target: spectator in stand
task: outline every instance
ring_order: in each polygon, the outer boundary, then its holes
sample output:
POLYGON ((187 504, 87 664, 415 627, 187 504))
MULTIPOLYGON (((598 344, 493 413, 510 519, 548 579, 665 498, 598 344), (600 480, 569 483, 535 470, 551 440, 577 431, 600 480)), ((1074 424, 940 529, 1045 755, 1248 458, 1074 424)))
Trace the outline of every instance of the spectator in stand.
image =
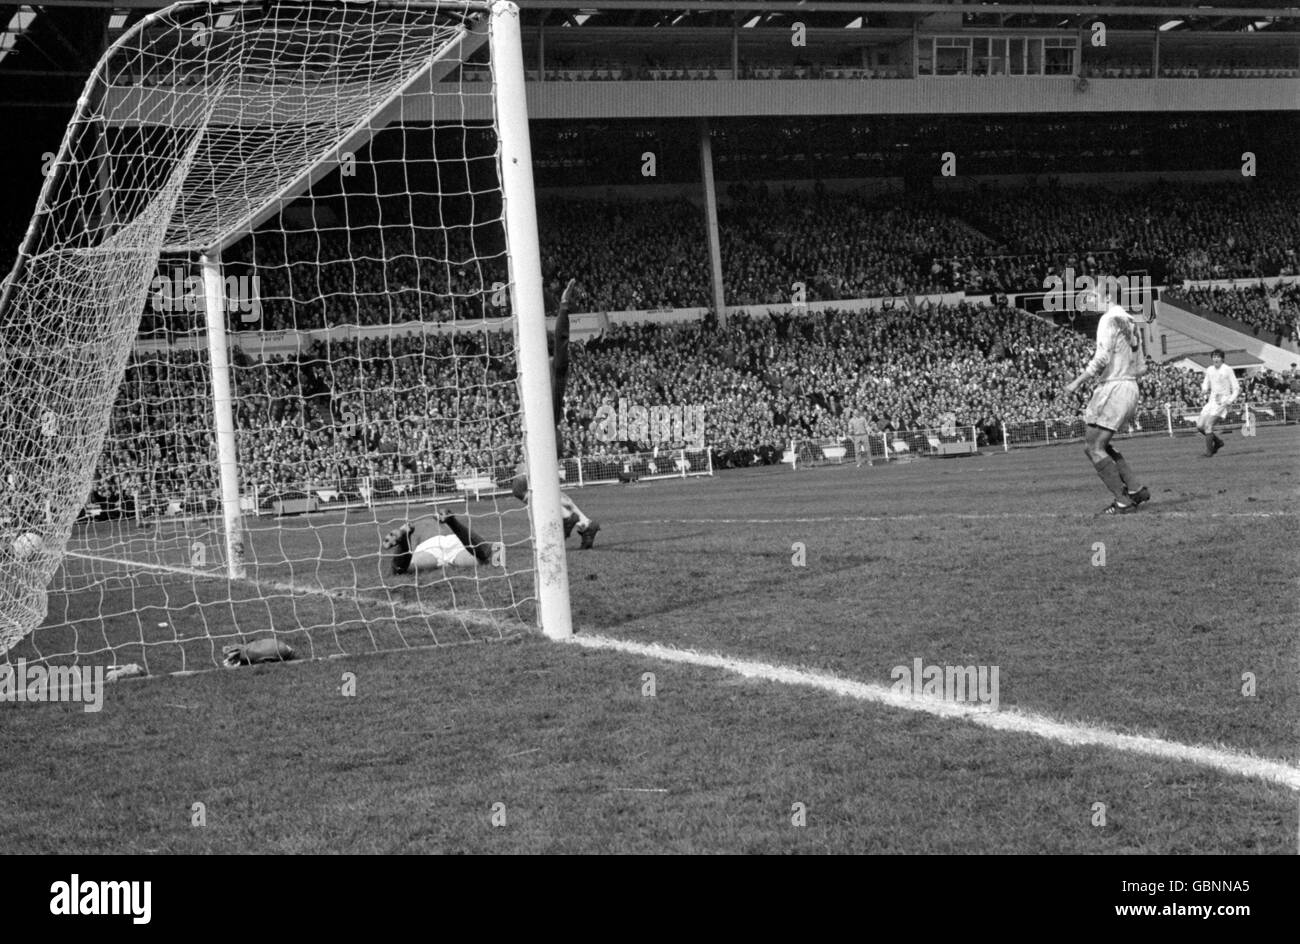
POLYGON ((1173 297, 1183 297, 1195 304, 1241 322, 1250 327, 1255 335, 1275 335, 1271 340, 1284 342, 1297 340, 1297 321, 1300 317, 1300 284, 1280 283, 1270 288, 1262 284, 1255 286, 1204 287, 1172 292, 1173 297))
MULTIPOLYGON (((1126 190, 1051 187, 922 195, 876 194, 863 191, 794 190, 732 184, 719 212, 724 281, 730 305, 787 304, 797 296, 811 301, 961 292, 1001 294, 1041 289, 1050 275, 1146 270, 1162 280, 1269 277, 1300 272, 1300 189, 1296 185, 1162 184, 1126 190)), ((498 233, 472 238, 461 229, 430 230, 399 227, 261 234, 231 248, 227 269, 258 275, 261 318, 247 322, 232 316, 234 330, 302 330, 340 324, 400 324, 508 315, 497 286, 508 280, 498 233)), ((625 202, 547 199, 539 205, 539 234, 546 268, 593 286, 590 308, 605 311, 706 306, 710 298, 702 209, 686 199, 625 202)), ((1297 315, 1293 290, 1250 301, 1248 322, 1293 338, 1297 315), (1280 295, 1282 308, 1269 308, 1280 295)), ((145 327, 162 326, 155 313, 145 327)))
MULTIPOLYGON (((601 456, 657 445, 637 430, 629 442, 601 441, 593 421, 603 402, 702 407, 719 466, 774 461, 791 439, 842 436, 848 413, 879 415, 897 428, 938 426, 949 413, 995 442, 1003 426, 1065 416, 1055 392, 1090 352, 1088 340, 999 304, 914 305, 915 294, 1040 288, 1047 273, 1096 273, 1144 263, 1180 277, 1262 277, 1296 271, 1299 189, 1292 185, 1163 185, 1124 192, 1055 189, 907 196, 733 186, 720 214, 728 301, 761 304, 877 296, 908 298, 871 314, 829 311, 665 325, 617 326, 574 350, 570 395, 560 429, 567 455, 601 456)), ((504 314, 492 284, 505 279, 503 255, 454 231, 362 228, 262 235, 231 249, 226 263, 259 274, 262 321, 231 327, 305 330, 342 325, 391 326, 379 336, 315 339, 291 356, 253 360, 234 350, 237 442, 246 482, 268 491, 365 478, 424 477, 515 465, 519 457, 518 403, 509 333, 429 333, 429 324, 504 314)), ((597 292, 592 310, 705 306, 709 296, 700 208, 679 199, 621 204, 604 201, 544 201, 539 215, 547 271, 577 278, 597 292)), ((120 505, 139 495, 172 495, 206 503, 217 486, 205 367, 194 351, 176 349, 133 357, 114 414, 95 489, 120 505)), ((1300 287, 1193 289, 1190 298, 1265 331, 1294 339, 1300 287)), ((1156 366, 1141 380, 1142 412, 1194 408, 1198 382, 1181 371, 1156 366)), ((1281 392, 1289 379, 1264 377, 1257 389, 1281 392)), ((184 330, 185 314, 158 323, 184 330)))
MULTIPOLYGON (((1062 415, 1053 389, 1089 352, 1085 338, 1009 309, 965 304, 856 314, 833 311, 800 316, 732 317, 724 329, 708 324, 614 326, 601 337, 573 345, 570 392, 561 429, 566 454, 596 457, 665 446, 634 430, 632 441, 604 442, 594 420, 602 404, 695 406, 703 409, 709 442, 719 467, 775 461, 792 439, 841 437, 848 415, 887 415, 893 428, 939 427, 950 412, 959 426, 976 425, 994 442, 1002 425, 1062 415)), ((313 345, 293 358, 235 359, 237 437, 246 483, 269 493, 346 480, 415 478, 499 467, 512 470, 519 457, 518 404, 507 334, 459 335, 411 335, 313 345)), ((217 483, 202 369, 193 352, 175 352, 170 363, 138 358, 129 371, 100 473, 104 490, 121 489, 128 478, 141 488, 209 495, 217 483)), ((1143 381, 1144 409, 1161 412, 1166 402, 1188 407, 1196 398, 1196 377, 1157 367, 1143 381)))

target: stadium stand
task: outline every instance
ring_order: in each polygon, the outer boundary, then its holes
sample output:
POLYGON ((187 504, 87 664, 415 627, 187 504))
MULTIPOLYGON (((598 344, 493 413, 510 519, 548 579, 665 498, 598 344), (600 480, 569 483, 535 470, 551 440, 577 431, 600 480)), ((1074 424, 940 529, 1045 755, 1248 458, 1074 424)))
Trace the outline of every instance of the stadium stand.
MULTIPOLYGON (((962 291, 985 294, 1041 290, 1048 275, 1072 268, 1077 275, 1147 269, 1157 281, 1291 276, 1300 271, 1300 186, 1161 183, 1132 190, 1056 187, 929 194, 826 193, 763 185, 731 185, 719 215, 724 279, 730 305, 789 303, 793 283, 802 281, 809 301, 962 291)), ((484 297, 484 287, 506 279, 503 259, 489 258, 480 270, 454 261, 474 257, 468 244, 448 244, 430 230, 427 245, 403 246, 374 228, 287 237, 283 247, 259 243, 256 259, 237 246, 234 264, 257 265, 263 302, 260 322, 231 321, 235 330, 313 329, 332 324, 394 324, 507 314, 484 297), (415 271, 415 254, 448 260, 433 271, 415 271), (285 267, 286 257, 320 259, 320 265, 285 267)), ((541 204, 539 224, 545 271, 565 273, 587 287, 590 310, 613 311, 705 306, 709 301, 702 214, 698 206, 679 198, 628 202, 550 199, 541 204)), ((1285 326, 1256 305, 1249 322, 1280 331, 1285 326)), ((157 321, 152 314, 142 327, 146 334, 157 321)))
MULTIPOLYGON (((653 447, 651 442, 604 442, 593 425, 599 408, 618 397, 646 404, 693 404, 703 408, 716 467, 775 462, 789 439, 838 435, 848 408, 877 417, 882 428, 907 429, 938 425, 943 413, 952 412, 960 425, 977 425, 987 442, 998 442, 1000 424, 1034 420, 1079 406, 1058 400, 1060 387, 1090 356, 1088 339, 1012 309, 965 304, 863 314, 833 311, 798 316, 732 318, 725 329, 705 323, 613 327, 601 337, 574 347, 564 433, 566 454, 597 457, 653 447)), ((294 358, 236 362, 237 427, 247 483, 272 492, 371 476, 418 475, 513 467, 520 455, 488 445, 518 437, 518 431, 492 428, 487 401, 458 402, 456 370, 472 371, 509 404, 514 401, 513 362, 504 355, 504 335, 460 336, 453 360, 448 336, 407 336, 316 345, 294 358), (455 425, 439 421, 455 411, 462 419, 455 425), (368 393, 358 393, 363 372, 368 393)), ((129 369, 96 488, 97 501, 113 505, 132 492, 209 499, 216 485, 199 364, 190 351, 136 358, 129 369), (124 410, 130 402, 146 404, 143 413, 124 410)), ((1191 408, 1199 393, 1199 377, 1155 365, 1143 382, 1144 408, 1191 408)))
MULTIPOLYGON (((293 356, 235 360, 236 422, 247 483, 269 493, 376 476, 426 476, 514 466, 521 456, 489 444, 518 439, 518 430, 494 429, 487 403, 458 400, 457 390, 486 387, 508 407, 515 403, 514 366, 500 334, 459 335, 453 359, 450 336, 403 333, 400 325, 506 314, 490 304, 485 287, 505 274, 490 253, 482 270, 457 265, 471 248, 428 230, 429 245, 405 246, 380 229, 359 227, 236 247, 230 258, 261 277, 261 318, 252 324, 230 316, 235 330, 313 329, 334 325, 391 326, 382 337, 314 342, 293 356), (418 271, 411 259, 417 252, 449 261, 418 271), (320 259, 320 265, 285 266, 285 258, 320 259), (474 371, 474 385, 457 372, 474 371)), ((574 350, 563 436, 565 454, 600 457, 651 447, 651 442, 602 442, 593 423, 599 409, 620 397, 645 404, 688 404, 703 407, 715 468, 775 462, 791 439, 842 434, 847 409, 863 411, 885 429, 935 427, 948 412, 990 444, 1000 440, 1002 425, 1059 417, 1079 406, 1059 400, 1059 389, 1090 356, 1089 339, 1004 306, 965 303, 860 314, 833 310, 803 316, 733 317, 721 329, 710 319, 683 325, 615 326, 574 350)), ((1177 278, 1291 275, 1300 243, 1300 190, 1293 185, 1157 184, 1123 192, 1097 187, 882 194, 732 185, 720 213, 724 274, 731 304, 784 304, 799 281, 809 301, 954 292, 995 293, 1041 289, 1045 276, 1071 266, 1079 275, 1143 265, 1177 278)), ((588 311, 704 306, 708 300, 701 212, 686 199, 626 201, 544 200, 539 218, 545 269, 583 284, 588 311)), ((128 370, 93 497, 111 508, 170 500, 208 505, 216 489, 204 369, 191 350, 137 352, 128 370)), ((1256 329, 1294 338, 1299 288, 1191 289, 1188 299, 1256 329)), ((1143 409, 1191 409, 1199 400, 1199 377, 1155 365, 1142 383, 1143 409)), ((171 327, 194 313, 148 314, 141 328, 171 327)), ((1266 375, 1251 381, 1257 390, 1287 391, 1291 379, 1266 375)))
POLYGON ((1240 323, 1254 334, 1279 343, 1300 339, 1300 284, 1280 284, 1272 288, 1261 285, 1224 287, 1218 286, 1196 287, 1174 292, 1175 295, 1240 323))

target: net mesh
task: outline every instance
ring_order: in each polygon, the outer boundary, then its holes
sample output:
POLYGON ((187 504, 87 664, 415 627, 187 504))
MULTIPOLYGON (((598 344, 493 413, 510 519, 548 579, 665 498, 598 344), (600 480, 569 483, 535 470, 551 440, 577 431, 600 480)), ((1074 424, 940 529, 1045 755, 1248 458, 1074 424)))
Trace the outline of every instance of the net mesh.
POLYGON ((0 417, 14 434, 0 439, 0 470, 6 486, 0 523, 6 580, 0 583, 0 652, 15 657, 139 664, 149 673, 198 669, 222 662, 223 647, 270 634, 310 657, 501 637, 531 620, 534 601, 526 514, 504 495, 522 452, 487 18, 484 5, 417 3, 182 3, 145 20, 110 49, 94 74, 52 170, 0 311, 0 417), (389 529, 429 514, 437 500, 494 547, 494 564, 395 576, 379 544, 389 529), (202 260, 219 291, 227 337, 242 523, 228 536, 222 513, 211 357, 202 260), (231 580, 231 547, 244 566, 231 580))

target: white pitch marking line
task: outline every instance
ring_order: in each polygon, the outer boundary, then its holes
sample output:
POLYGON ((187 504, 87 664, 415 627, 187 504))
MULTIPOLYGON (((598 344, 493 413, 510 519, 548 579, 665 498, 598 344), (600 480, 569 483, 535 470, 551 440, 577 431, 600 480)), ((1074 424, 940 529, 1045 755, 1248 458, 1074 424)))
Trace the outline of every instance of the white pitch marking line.
POLYGON ((746 677, 819 689, 863 701, 950 718, 960 718, 996 731, 1028 734, 1073 746, 1096 746, 1178 762, 1196 764, 1233 774, 1270 781, 1300 792, 1300 768, 1283 762, 1218 748, 1184 744, 1147 736, 1129 735, 1094 726, 1062 722, 1041 715, 1018 711, 994 711, 986 706, 965 704, 902 695, 883 685, 852 680, 822 673, 719 655, 682 650, 660 644, 645 644, 598 636, 578 635, 569 638, 566 643, 593 649, 610 650, 666 661, 720 669, 746 677))
MULTIPOLYGON (((1091 513, 938 513, 924 514, 877 515, 767 518, 668 518, 633 520, 619 522, 628 525, 707 524, 733 524, 748 525, 771 524, 812 524, 816 523, 916 521, 939 520, 1051 520, 1073 519, 1084 520, 1100 517, 1091 513)), ((1276 512, 1200 513, 1176 511, 1166 512, 1151 511, 1141 513, 1138 518, 1244 518, 1248 519, 1297 517, 1297 512, 1280 511, 1276 512)))

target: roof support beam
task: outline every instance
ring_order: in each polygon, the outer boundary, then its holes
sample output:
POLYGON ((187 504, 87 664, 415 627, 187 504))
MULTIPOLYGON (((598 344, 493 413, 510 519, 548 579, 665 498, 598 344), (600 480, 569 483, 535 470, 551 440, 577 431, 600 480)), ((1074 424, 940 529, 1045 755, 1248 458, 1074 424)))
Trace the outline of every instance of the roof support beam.
MULTIPOLYGON (((715 10, 858 13, 963 13, 995 16, 1000 14, 1049 15, 1212 17, 1217 16, 1247 17, 1259 19, 1274 17, 1300 19, 1300 8, 1205 6, 1127 6, 1114 3, 1087 4, 1023 3, 1006 2, 992 5, 932 2, 797 2, 793 0, 604 0, 516 0, 523 10, 576 10, 580 8, 606 11, 639 10, 709 11, 715 10)), ((53 7, 124 8, 159 9, 169 5, 168 0, 43 0, 38 6, 53 7)))

